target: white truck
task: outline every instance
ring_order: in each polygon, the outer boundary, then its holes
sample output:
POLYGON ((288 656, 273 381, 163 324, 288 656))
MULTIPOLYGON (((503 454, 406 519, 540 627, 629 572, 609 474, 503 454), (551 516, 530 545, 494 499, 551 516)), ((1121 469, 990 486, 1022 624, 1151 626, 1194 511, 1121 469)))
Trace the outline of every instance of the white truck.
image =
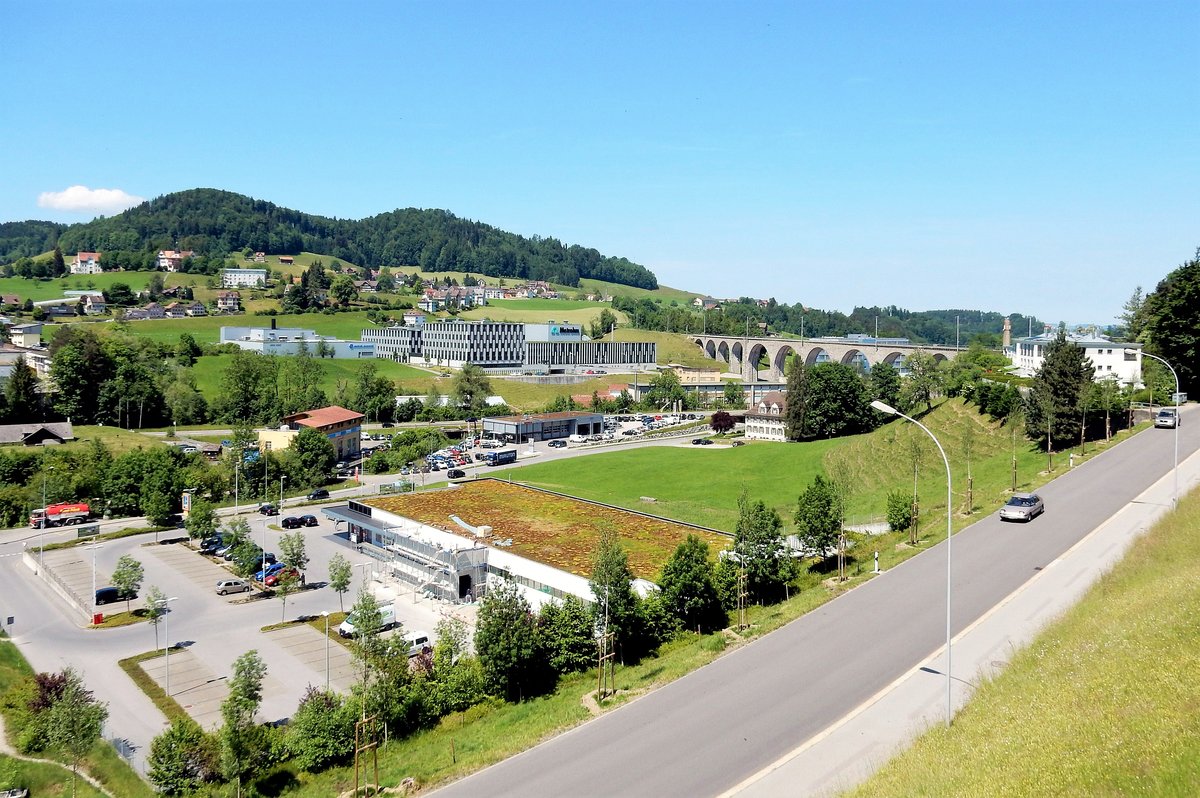
MULTIPOLYGON (((397 625, 395 609, 394 604, 386 604, 378 607, 381 619, 380 631, 391 629, 397 625)), ((357 633, 355 623, 355 615, 353 610, 338 627, 337 630, 340 636, 344 638, 354 637, 357 633)))

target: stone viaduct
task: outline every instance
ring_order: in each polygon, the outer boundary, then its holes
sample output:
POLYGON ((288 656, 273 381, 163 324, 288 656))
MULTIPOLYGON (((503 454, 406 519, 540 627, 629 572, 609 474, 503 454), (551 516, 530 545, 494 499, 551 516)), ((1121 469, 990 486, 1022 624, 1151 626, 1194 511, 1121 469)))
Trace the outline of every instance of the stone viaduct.
POLYGON ((771 337, 743 337, 700 335, 689 335, 690 339, 701 348, 708 357, 726 363, 728 372, 740 373, 746 382, 759 381, 759 365, 764 359, 767 364, 766 380, 770 382, 785 382, 785 363, 790 355, 802 357, 806 365, 813 365, 823 353, 830 361, 853 365, 861 355, 869 365, 885 362, 901 368, 905 357, 917 351, 933 355, 938 360, 952 359, 958 352, 954 347, 895 343, 882 341, 835 338, 802 339, 771 337))

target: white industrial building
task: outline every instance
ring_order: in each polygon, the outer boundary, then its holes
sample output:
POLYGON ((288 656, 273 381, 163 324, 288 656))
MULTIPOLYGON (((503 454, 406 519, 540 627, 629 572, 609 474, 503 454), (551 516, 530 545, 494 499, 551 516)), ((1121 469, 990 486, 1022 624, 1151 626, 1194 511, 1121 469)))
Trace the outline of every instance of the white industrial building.
POLYGON ((276 328, 274 318, 270 328, 224 326, 220 327, 220 344, 233 344, 244 350, 273 355, 296 355, 303 348, 315 357, 321 349, 327 349, 335 359, 356 359, 376 357, 375 345, 369 342, 357 341, 345 341, 331 337, 318 335, 315 331, 296 328, 276 328))

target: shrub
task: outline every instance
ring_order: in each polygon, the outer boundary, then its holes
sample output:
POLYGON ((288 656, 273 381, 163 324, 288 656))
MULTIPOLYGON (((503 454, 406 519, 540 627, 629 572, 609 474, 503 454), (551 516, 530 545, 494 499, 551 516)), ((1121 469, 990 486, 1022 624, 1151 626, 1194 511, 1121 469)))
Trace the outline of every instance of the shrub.
POLYGON ((909 529, 912 523, 912 499, 905 491, 892 491, 887 494, 887 521, 892 531, 903 531, 909 529))

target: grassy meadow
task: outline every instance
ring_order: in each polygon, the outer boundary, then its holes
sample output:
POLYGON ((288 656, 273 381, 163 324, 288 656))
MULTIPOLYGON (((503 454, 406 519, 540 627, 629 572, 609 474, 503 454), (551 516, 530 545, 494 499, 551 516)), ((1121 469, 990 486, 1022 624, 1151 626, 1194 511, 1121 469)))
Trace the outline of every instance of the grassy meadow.
POLYGON ((1002 674, 982 685, 951 727, 931 730, 854 792, 852 796, 1063 796, 1192 796, 1200 794, 1200 641, 1195 628, 1200 604, 1200 493, 1194 492, 1135 544, 1125 558, 1061 619, 1015 656, 1002 674))
MULTIPOLYGON (((912 489, 912 452, 915 444, 921 453, 918 482, 922 528, 934 533, 945 526, 945 466, 929 438, 908 422, 893 422, 869 434, 800 444, 755 442, 739 447, 659 447, 617 451, 551 463, 529 465, 512 472, 513 479, 535 486, 644 511, 732 532, 737 520, 737 498, 744 486, 751 499, 761 499, 778 511, 789 533, 799 494, 817 475, 845 471, 853 486, 846 521, 852 525, 884 520, 888 491, 912 489), (657 499, 652 506, 640 501, 644 495, 657 499)), ((1046 482, 1046 457, 1022 435, 977 413, 975 408, 956 399, 942 402, 922 418, 945 447, 953 478, 955 516, 960 527, 974 520, 966 514, 967 441, 971 442, 972 512, 991 512, 1004 502, 1011 483, 1011 460, 1016 449, 1018 489, 1046 482)), ((1065 468, 1066 454, 1056 457, 1056 468, 1065 468)))

